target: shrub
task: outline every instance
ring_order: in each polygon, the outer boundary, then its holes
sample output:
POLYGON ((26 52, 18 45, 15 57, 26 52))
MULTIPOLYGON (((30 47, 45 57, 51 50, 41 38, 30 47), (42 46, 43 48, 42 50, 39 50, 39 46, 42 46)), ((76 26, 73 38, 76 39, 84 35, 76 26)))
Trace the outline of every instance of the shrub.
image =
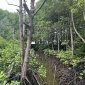
POLYGON ((75 66, 76 65, 80 62, 80 57, 74 56, 76 55, 72 56, 72 51, 68 50, 69 51, 61 51, 57 54, 59 55, 55 57, 59 58, 60 58, 60 59, 64 64, 69 65, 75 66))
POLYGON ((41 75, 39 76, 46 77, 46 68, 42 65, 41 65, 38 70, 38 73, 41 75))
POLYGON ((45 55, 52 55, 56 56, 57 55, 57 51, 49 49, 45 49, 44 52, 45 55))

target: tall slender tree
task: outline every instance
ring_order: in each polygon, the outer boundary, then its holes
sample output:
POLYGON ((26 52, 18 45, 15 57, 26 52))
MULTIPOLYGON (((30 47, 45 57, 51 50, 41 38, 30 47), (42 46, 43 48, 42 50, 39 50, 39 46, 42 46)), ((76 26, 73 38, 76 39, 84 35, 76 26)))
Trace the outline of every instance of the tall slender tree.
POLYGON ((22 11, 23 5, 22 4, 22 0, 19 0, 19 26, 20 34, 20 38, 21 50, 21 64, 23 64, 24 56, 24 43, 23 30, 23 15, 22 11))

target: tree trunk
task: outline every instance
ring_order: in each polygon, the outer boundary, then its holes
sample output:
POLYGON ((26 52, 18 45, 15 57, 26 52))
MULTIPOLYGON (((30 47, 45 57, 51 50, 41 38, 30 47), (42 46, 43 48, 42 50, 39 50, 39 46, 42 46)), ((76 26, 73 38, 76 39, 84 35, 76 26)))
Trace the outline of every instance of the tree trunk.
MULTIPOLYGON (((23 5, 27 13, 28 13, 29 21, 28 25, 29 29, 29 34, 28 32, 29 35, 27 37, 26 47, 24 47, 25 45, 24 44, 24 40, 23 36, 24 32, 23 33, 24 30, 23 29, 24 25, 23 27, 23 21, 22 8, 22 0, 20 0, 20 13, 19 17, 21 18, 19 18, 20 24, 20 29, 21 27, 20 32, 21 41, 22 51, 23 56, 22 61, 23 59, 22 63, 22 67, 21 71, 22 69, 21 74, 21 78, 20 85, 27 85, 25 84, 26 80, 29 84, 30 85, 31 85, 31 84, 27 77, 26 78, 27 69, 28 65, 27 67, 29 60, 29 55, 31 47, 32 38, 33 26, 33 20, 34 16, 39 10, 34 13, 34 4, 35 0, 31 0, 31 7, 30 11, 29 8, 28 8, 26 3, 25 0, 23 0, 24 4, 23 5), (25 49, 24 50, 24 48, 25 48, 25 49)), ((39 9, 44 5, 42 4, 39 9)), ((45 3, 46 0, 43 2, 45 3)))
POLYGON ((71 45, 72 55, 72 57, 74 53, 74 49, 73 40, 73 36, 72 27, 72 23, 70 21, 70 29, 71 41, 71 45))
POLYGON ((31 41, 32 37, 33 25, 33 18, 32 14, 33 16, 34 6, 34 0, 31 0, 31 15, 29 17, 29 27, 30 27, 29 31, 29 35, 27 39, 26 47, 25 52, 24 60, 22 68, 21 77, 20 85, 24 85, 23 81, 24 83, 24 81, 28 81, 26 76, 27 70, 27 65, 29 60, 28 57, 29 59, 29 54, 31 47, 31 41))
POLYGON ((21 77, 21 82, 24 82, 22 81, 26 79, 27 66, 27 64, 29 60, 28 61, 29 56, 30 48, 31 50, 31 45, 32 33, 32 18, 30 16, 30 25, 31 29, 29 31, 29 35, 27 41, 27 46, 25 51, 25 55, 23 64, 21 77))
POLYGON ((59 36, 59 32, 57 36, 58 42, 58 53, 60 51, 59 40, 60 40, 59 36))
POLYGON ((75 32, 81 40, 85 43, 85 39, 79 34, 75 26, 74 22, 73 13, 71 11, 71 14, 72 24, 75 32))
POLYGON ((85 0, 84 1, 83 13, 84 21, 85 19, 85 0))
POLYGON ((19 26, 20 34, 20 38, 21 50, 21 66, 23 64, 24 58, 24 43, 23 30, 23 19, 22 6, 22 0, 19 0, 19 8, 20 6, 19 11, 19 26))
POLYGON ((73 13, 71 11, 71 18, 73 27, 75 32, 81 40, 85 43, 85 39, 79 34, 75 26, 74 22, 73 13))

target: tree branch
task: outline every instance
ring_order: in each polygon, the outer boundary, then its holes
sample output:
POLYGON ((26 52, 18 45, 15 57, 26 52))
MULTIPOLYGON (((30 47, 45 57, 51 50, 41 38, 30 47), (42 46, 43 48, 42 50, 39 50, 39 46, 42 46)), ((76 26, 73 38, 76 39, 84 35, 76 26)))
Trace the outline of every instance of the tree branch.
POLYGON ((8 5, 12 5, 18 7, 20 6, 14 4, 10 4, 7 0, 4 1, 6 1, 8 5))
POLYGON ((27 77, 25 77, 25 78, 29 84, 30 85, 32 85, 30 81, 29 81, 27 77))
POLYGON ((20 13, 19 9, 16 9, 18 13, 20 13))
POLYGON ((23 5, 28 14, 29 15, 30 15, 30 11, 26 3, 23 3, 23 5))
POLYGON ((40 84, 34 72, 35 71, 31 71, 33 72, 33 75, 38 85, 40 85, 40 84))
POLYGON ((30 26, 26 23, 24 21, 25 26, 29 28, 30 30, 30 26))
POLYGON ((40 7, 38 8, 34 14, 34 17, 36 15, 43 6, 47 0, 44 0, 40 7))

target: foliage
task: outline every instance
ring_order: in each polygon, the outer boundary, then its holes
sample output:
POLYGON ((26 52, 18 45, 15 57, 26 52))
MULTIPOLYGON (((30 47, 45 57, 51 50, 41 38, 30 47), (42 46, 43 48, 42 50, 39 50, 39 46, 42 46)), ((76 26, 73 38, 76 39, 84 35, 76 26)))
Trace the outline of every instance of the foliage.
POLYGON ((30 52, 29 64, 31 67, 31 68, 35 69, 39 68, 40 64, 41 63, 37 60, 37 56, 39 55, 35 54, 35 52, 32 48, 30 52))
POLYGON ((1 49, 0 56, 1 56, 0 59, 0 63, 1 67, 0 65, 0 70, 6 70, 11 63, 15 62, 17 65, 20 61, 20 52, 19 54, 20 49, 19 46, 18 41, 14 40, 16 41, 12 41, 10 40, 9 42, 5 42, 8 44, 4 47, 6 48, 1 49))
POLYGON ((4 49, 5 48, 7 44, 6 40, 2 37, 0 35, 0 49, 4 49))
POLYGON ((8 83, 6 84, 6 76, 4 72, 2 70, 0 73, 0 85, 17 85, 20 83, 16 81, 11 81, 11 83, 8 83))
MULTIPOLYGON (((42 41, 46 41, 46 40, 50 41, 53 40, 54 32, 56 28, 56 32, 57 31, 62 28, 64 22, 62 21, 65 19, 61 20, 61 17, 66 18, 67 17, 68 9, 65 3, 57 0, 58 1, 54 0, 49 0, 48 2, 47 0, 43 7, 36 16, 34 20, 34 24, 35 28, 34 31, 35 29, 34 33, 35 32, 33 37, 37 36, 36 37, 39 41, 41 38, 42 41)), ((37 3, 36 10, 38 7, 42 2, 42 0, 41 0, 37 3)))
POLYGON ((77 56, 80 56, 82 59, 85 55, 85 43, 81 42, 82 41, 78 38, 76 38, 76 40, 74 44, 74 48, 75 48, 74 54, 77 56))
MULTIPOLYGON (((36 16, 35 19, 35 31, 36 29, 34 36, 39 36, 35 39, 37 40, 41 40, 40 39, 44 41, 48 41, 50 45, 50 41, 52 45, 52 43, 54 39, 54 32, 60 33, 60 43, 61 44, 63 40, 64 41, 67 39, 63 36, 68 36, 68 42, 69 40, 68 47, 71 48, 70 42, 71 43, 69 28, 70 28, 70 22, 71 20, 70 13, 72 10, 74 19, 75 26, 77 30, 85 40, 85 22, 84 18, 85 14, 85 4, 84 0, 49 0, 49 1, 47 0, 47 1, 43 7, 36 16), (46 22, 50 22, 51 26, 46 25, 46 22), (48 31, 45 30, 45 28, 46 30, 48 26, 48 31), (46 31, 41 31, 44 30, 46 31), (44 37, 42 36, 45 35, 44 37)), ((72 51, 67 49, 66 51, 60 51, 59 53, 56 51, 50 49, 46 49, 45 47, 44 53, 47 57, 51 56, 55 56, 55 57, 60 59, 60 61, 61 61, 66 65, 74 67, 78 65, 81 59, 85 57, 85 43, 82 42, 75 33, 73 29, 72 31, 73 31, 74 47, 74 56, 72 56, 72 51)), ((83 79, 85 74, 81 71, 79 77, 82 80, 83 79)), ((40 4, 41 4, 43 0, 40 0, 37 4, 38 7, 35 8, 38 8, 40 4)), ((62 48, 62 46, 60 45, 60 48, 62 48)), ((56 40, 57 42, 57 38, 55 38, 56 40)))
POLYGON ((85 79, 85 75, 84 77, 85 73, 85 70, 82 70, 79 75, 80 76, 78 76, 80 80, 81 80, 85 79))
MULTIPOLYGON (((69 33, 70 23, 69 25, 70 21, 70 12, 72 11, 74 15, 74 20, 76 28, 81 35, 82 35, 84 39, 85 37, 84 38, 85 34, 85 21, 83 16, 84 10, 85 12, 84 7, 84 0, 48 0, 50 1, 46 1, 46 2, 42 8, 35 17, 34 22, 35 29, 33 30, 35 30, 34 33, 35 31, 33 38, 34 36, 36 41, 37 41, 41 39, 43 41, 49 41, 50 44, 50 42, 52 43, 54 39, 54 32, 57 31, 55 32, 60 33, 60 38, 64 40, 65 40, 65 37, 64 37, 67 33, 68 39, 70 42, 70 37, 69 33)), ((75 47, 73 48, 75 49, 74 52, 76 56, 84 57, 85 53, 85 44, 83 43, 82 42, 78 37, 79 36, 74 36, 76 35, 73 29, 74 44, 75 47)), ((44 0, 40 0, 37 4, 36 9, 38 8, 43 1, 44 0)), ((69 44, 68 44, 69 46, 71 45, 69 44)))
POLYGON ((5 80, 2 84, 1 82, 0 85, 15 85, 19 85, 19 82, 15 81, 11 81, 11 83, 10 84, 8 83, 6 84, 5 80))
MULTIPOLYGON (((13 68, 13 72, 18 72, 18 67, 16 66, 20 64, 20 50, 19 43, 16 39, 15 41, 11 40, 5 43, 4 42, 6 41, 6 40, 2 38, 1 40, 2 41, 0 42, 5 41, 2 43, 1 42, 1 47, 0 56, 1 56, 0 59, 0 69, 1 73, 0 74, 0 78, 1 80, 0 81, 4 81, 4 82, 0 83, 2 85, 4 85, 5 81, 6 83, 5 78, 6 80, 6 74, 5 76, 4 72, 8 73, 6 72, 11 69, 11 64, 12 66, 13 62, 15 67, 13 68), (4 45, 5 44, 7 45, 4 45)), ((35 51, 32 49, 30 52, 29 64, 31 68, 34 68, 32 69, 38 70, 41 76, 43 75, 44 78, 45 74, 44 68, 45 69, 46 68, 42 67, 41 63, 37 60, 37 56, 39 55, 35 54, 35 51), (41 71, 42 69, 43 71, 44 72, 41 71)), ((6 84, 9 85, 16 85, 19 83, 14 81, 10 84, 6 84)))
POLYGON ((39 76, 46 77, 46 68, 42 65, 41 65, 38 70, 38 73, 41 75, 39 76))
POLYGON ((75 66, 79 63, 81 58, 77 56, 73 55, 75 56, 72 56, 72 52, 70 50, 68 51, 61 51, 59 52, 57 57, 60 58, 61 62, 62 60, 64 64, 69 65, 75 66))
MULTIPOLYGON (((49 35, 49 32, 51 32, 50 26, 51 28, 51 22, 47 21, 49 22, 41 20, 40 20, 36 18, 37 21, 39 21, 39 22, 35 22, 35 27, 33 36, 34 40, 38 41, 36 40, 43 40, 41 41, 45 40, 44 41, 48 39, 49 35)), ((38 16, 38 18, 39 18, 39 17, 38 16)))
MULTIPOLYGON (((11 69, 11 65, 14 63, 13 69, 12 70, 16 72, 17 72, 17 68, 19 68, 14 66, 21 64, 20 63, 20 51, 19 42, 16 40, 11 40, 11 39, 8 41, 5 39, 1 37, 0 38, 0 85, 5 85, 6 81, 6 77, 8 77, 6 75, 9 70, 11 69)), ((14 81, 11 83, 6 85, 18 85, 18 84, 17 80, 16 82, 14 81)))
POLYGON ((9 13, 8 11, 4 11, 0 9, 0 36, 6 39, 14 38, 13 37, 13 33, 17 39, 18 37, 18 31, 19 33, 18 28, 18 17, 16 13, 9 13))
POLYGON ((15 81, 11 81, 11 83, 9 84, 5 84, 8 85, 19 85, 19 82, 15 81))
POLYGON ((38 58, 37 60, 38 55, 34 53, 36 52, 32 49, 31 48, 30 55, 30 59, 29 57, 30 61, 29 59, 29 64, 31 67, 33 69, 37 71, 41 77, 46 77, 46 68, 40 63, 42 62, 39 62, 38 58))
POLYGON ((45 55, 52 55, 57 56, 57 51, 49 49, 45 49, 44 52, 45 55))
POLYGON ((49 49, 45 49, 44 52, 45 55, 50 55, 55 56, 55 57, 60 59, 60 62, 61 60, 64 64, 69 65, 75 66, 79 63, 81 58, 77 56, 73 55, 75 56, 72 56, 72 52, 70 50, 66 51, 63 51, 57 52, 54 50, 49 49))
POLYGON ((0 71, 0 82, 4 81, 6 77, 6 76, 3 71, 0 71))
MULTIPOLYGON (((44 42, 48 41, 49 45, 51 43, 52 45, 54 38, 54 32, 60 33, 60 38, 65 40, 64 36, 66 35, 64 34, 68 34, 69 43, 70 43, 70 38, 69 31, 65 32, 65 30, 69 30, 70 24, 70 11, 72 11, 74 15, 74 19, 75 25, 79 33, 85 38, 85 21, 83 18, 83 13, 85 10, 83 10, 83 5, 84 5, 83 1, 85 0, 47 0, 43 7, 42 8, 34 18, 34 24, 33 37, 32 39, 36 41, 36 42, 40 42, 40 41, 44 42)), ((19 34, 18 25, 18 17, 16 13, 10 13, 6 11, 4 11, 0 9, 0 45, 0 77, 1 81, 5 79, 6 76, 5 76, 4 72, 7 72, 8 67, 10 70, 10 65, 13 63, 15 63, 16 68, 15 66, 16 71, 18 71, 17 66, 18 65, 20 64, 20 51, 19 42, 15 40, 11 40, 12 38, 14 39, 18 38, 19 34)), ((48 49, 45 49, 46 47, 46 44, 40 44, 39 46, 39 50, 43 50, 44 48, 44 54, 48 55, 52 55, 55 56, 61 60, 64 64, 69 65, 75 66, 76 65, 81 61, 79 60, 85 56, 85 43, 81 43, 83 42, 76 36, 74 32, 73 31, 74 45, 74 56, 72 56, 72 54, 71 50, 63 51, 58 52, 54 50, 48 49)), ((30 67, 34 69, 37 69, 39 74, 44 77, 46 77, 46 68, 42 65, 41 64, 37 59, 38 54, 37 56, 34 51, 35 50, 31 50, 30 52, 29 63, 30 67)), ((39 0, 39 1, 36 6, 36 10, 40 6, 43 1, 44 0, 39 0)), ((85 73, 83 70, 80 74, 79 78, 82 79, 82 77, 85 73)), ((17 85, 17 84, 18 83, 14 81, 10 84, 13 85, 17 85), (17 83, 15 84, 13 83, 17 83)), ((57 34, 55 39, 57 40, 57 34)), ((70 47, 70 44, 68 44, 69 45, 70 47)), ((0 84, 3 85, 5 84, 0 84)), ((61 43, 61 40, 60 41, 61 43)))

